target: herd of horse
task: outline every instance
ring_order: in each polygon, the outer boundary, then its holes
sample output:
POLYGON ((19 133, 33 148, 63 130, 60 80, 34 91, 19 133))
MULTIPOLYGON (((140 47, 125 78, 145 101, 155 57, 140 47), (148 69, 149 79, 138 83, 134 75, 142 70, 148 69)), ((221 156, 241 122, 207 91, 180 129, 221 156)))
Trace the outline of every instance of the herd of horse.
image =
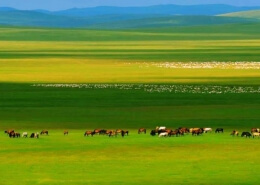
MULTIPOLYGON (((204 133, 213 132, 213 128, 191 128, 181 127, 177 129, 171 130, 173 129, 168 129, 165 127, 156 127, 156 129, 152 130, 151 131, 149 135, 154 136, 158 135, 159 137, 184 136, 184 134, 189 134, 190 132, 192 136, 198 136, 203 134, 204 133)), ((129 135, 129 131, 120 129, 114 130, 96 129, 93 131, 86 131, 83 136, 87 136, 102 135, 106 135, 109 137, 117 137, 119 134, 123 137, 129 135)), ((260 129, 258 128, 253 128, 252 127, 251 132, 242 132, 241 137, 245 137, 248 138, 253 137, 253 138, 257 137, 260 138, 260 129)), ((5 133, 11 138, 19 138, 21 137, 26 138, 29 136, 27 132, 23 132, 22 135, 18 132, 16 132, 13 130, 7 130, 3 133, 5 133)), ((31 133, 30 138, 39 138, 39 135, 49 135, 49 134, 48 130, 42 130, 39 134, 38 132, 34 133, 31 133)), ((144 133, 145 135, 147 130, 145 128, 141 128, 139 129, 138 130, 138 134, 144 133)), ((222 128, 217 128, 216 130, 215 128, 215 133, 224 133, 224 129, 222 128)), ((237 130, 233 130, 230 135, 235 136, 239 136, 239 132, 237 130)), ((64 131, 64 136, 69 134, 69 133, 68 129, 64 131)))

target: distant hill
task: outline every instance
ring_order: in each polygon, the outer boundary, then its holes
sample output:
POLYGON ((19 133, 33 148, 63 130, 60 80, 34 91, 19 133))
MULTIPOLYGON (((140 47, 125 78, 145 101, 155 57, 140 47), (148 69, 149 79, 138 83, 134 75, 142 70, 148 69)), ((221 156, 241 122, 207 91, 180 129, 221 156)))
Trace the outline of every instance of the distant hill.
POLYGON ((239 7, 227 5, 218 4, 208 5, 189 5, 191 6, 183 5, 175 5, 169 4, 171 5, 160 5, 145 7, 113 7, 105 6, 101 7, 83 8, 79 9, 79 8, 70 9, 62 11, 52 12, 52 14, 59 15, 73 16, 80 17, 99 15, 124 14, 150 14, 173 15, 214 15, 243 11, 260 9, 260 7, 239 7))
POLYGON ((165 27, 187 26, 198 25, 230 24, 228 23, 242 23, 259 22, 259 20, 255 19, 238 18, 234 17, 210 16, 174 16, 152 15, 104 15, 84 17, 78 17, 60 16, 31 11, 24 11, 15 10, 11 11, 6 11, 0 12, 0 25, 21 26, 44 27, 71 28, 87 28, 110 29, 142 28, 165 27))
POLYGON ((250 11, 247 11, 237 12, 225 14, 220 15, 220 16, 233 17, 249 18, 260 19, 260 10, 254 10, 250 11))
POLYGON ((133 20, 116 21, 111 24, 112 23, 107 23, 97 24, 89 26, 91 28, 113 29, 142 28, 162 28, 171 27, 186 26, 209 25, 228 24, 241 23, 260 22, 260 21, 259 21, 252 19, 241 18, 231 17, 206 16, 205 16, 168 16, 166 17, 162 17, 148 18, 133 20))
POLYGON ((200 25, 229 24, 234 23, 244 23, 259 22, 260 20, 255 17, 243 17, 239 18, 235 16, 212 16, 215 15, 224 14, 228 12, 240 11, 244 10, 260 8, 260 7, 237 7, 226 5, 193 5, 189 6, 173 5, 157 5, 159 6, 139 7, 99 7, 80 9, 72 9, 54 12, 40 9, 27 11, 23 10, 18 10, 7 7, 0 8, 0 25, 20 26, 43 27, 72 28, 87 28, 110 29, 142 28, 165 27, 187 26, 200 25))

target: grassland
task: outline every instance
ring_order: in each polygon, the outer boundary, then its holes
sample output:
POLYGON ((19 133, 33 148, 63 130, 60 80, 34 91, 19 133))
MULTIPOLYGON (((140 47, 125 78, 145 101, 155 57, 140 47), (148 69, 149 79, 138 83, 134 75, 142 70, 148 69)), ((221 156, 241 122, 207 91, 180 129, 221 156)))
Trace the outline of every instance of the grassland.
POLYGON ((199 137, 193 137, 190 135, 178 138, 164 138, 152 137, 148 135, 137 135, 134 130, 130 131, 130 136, 123 138, 109 138, 105 136, 100 136, 83 138, 83 130, 72 130, 68 137, 64 137, 62 131, 52 131, 49 136, 43 136, 39 140, 31 139, 10 139, 1 134, 0 140, 1 147, 0 152, 1 165, 0 163, 1 184, 10 185, 14 184, 13 179, 20 184, 48 184, 52 185, 59 184, 144 184, 173 184, 199 184, 206 185, 210 184, 214 185, 219 183, 228 185, 233 184, 239 185, 252 184, 257 184, 259 180, 259 165, 256 164, 259 154, 259 139, 232 138, 228 133, 224 134, 209 134, 199 137))
POLYGON ((219 184, 238 185, 256 184, 260 181, 258 173, 260 168, 257 163, 259 154, 259 139, 232 138, 229 134, 230 130, 248 131, 252 127, 259 127, 260 119, 260 94, 247 92, 241 93, 200 94, 196 93, 149 92, 138 89, 133 90, 108 88, 106 89, 64 88, 32 86, 39 83, 83 83, 100 84, 107 83, 164 84, 217 85, 231 87, 250 87, 259 88, 259 69, 234 69, 227 64, 227 68, 160 68, 152 64, 160 64, 176 62, 253 62, 259 62, 259 51, 260 43, 258 24, 237 24, 232 25, 183 28, 154 29, 119 31, 112 31, 69 29, 46 29, 4 27, 0 28, 0 130, 13 129, 20 131, 36 132, 47 128, 50 132, 50 136, 44 136, 39 139, 9 139, 4 133, 0 134, 0 184, 9 185, 16 183, 23 184, 159 184, 188 184, 215 185, 219 184), (135 134, 138 127, 151 129, 159 125, 164 125, 170 128, 176 128, 180 126, 193 127, 224 127, 225 134, 207 134, 197 137, 188 136, 177 138, 161 138, 135 134), (130 136, 123 138, 111 138, 100 136, 84 138, 82 132, 96 128, 117 129, 130 129, 130 136), (70 129, 70 136, 63 136, 63 129, 70 129))

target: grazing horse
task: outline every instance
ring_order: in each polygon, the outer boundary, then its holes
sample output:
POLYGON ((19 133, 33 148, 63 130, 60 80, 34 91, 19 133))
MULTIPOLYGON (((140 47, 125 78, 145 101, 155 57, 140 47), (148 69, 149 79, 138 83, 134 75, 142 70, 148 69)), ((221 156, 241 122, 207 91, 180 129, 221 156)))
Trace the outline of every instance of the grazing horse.
POLYGON ((190 128, 189 131, 191 133, 194 131, 200 130, 202 128, 190 128))
POLYGON ((167 137, 169 135, 168 132, 163 132, 159 134, 159 137, 167 137))
POLYGON ((64 136, 69 134, 69 131, 65 130, 64 132, 64 136))
POLYGON ((260 138, 258 137, 260 137, 260 133, 258 132, 253 132, 252 134, 253 138, 256 137, 260 138))
POLYGON ((151 130, 150 134, 151 136, 155 136, 157 132, 155 131, 157 130, 151 130))
POLYGON ((239 132, 235 130, 234 129, 230 135, 235 136, 239 136, 239 132))
POLYGON ((15 137, 20 138, 21 136, 21 134, 19 133, 15 133, 15 137))
POLYGON ((99 134, 104 135, 106 134, 107 130, 101 129, 103 130, 100 130, 99 134))
POLYGON ((201 129, 197 130, 193 130, 192 132, 192 135, 198 135, 196 136, 201 135, 203 134, 203 130, 201 129))
POLYGON ((44 131, 41 131, 40 135, 41 133, 41 135, 46 134, 47 136, 49 132, 46 130, 42 130, 44 131))
POLYGON ((27 138, 28 137, 28 133, 27 132, 23 132, 22 136, 23 138, 27 138))
POLYGON ((89 136, 90 134, 93 138, 93 135, 96 133, 93 131, 86 131, 84 134, 84 136, 89 136))
POLYGON ((203 128, 203 132, 205 133, 210 132, 212 132, 213 129, 211 128, 203 128))
POLYGON ((121 134, 123 130, 121 129, 117 129, 115 132, 116 136, 118 134, 121 134))
POLYGON ((179 133, 179 132, 178 128, 177 130, 171 131, 169 134, 170 138, 172 136, 174 136, 178 137, 179 133))
POLYGON ((30 137, 31 138, 39 138, 39 133, 32 133, 30 137))
POLYGON ((100 134, 101 129, 95 129, 93 132, 96 134, 100 134))
POLYGON ((121 135, 123 138, 126 134, 128 137, 129 131, 123 131, 122 129, 121 135))
POLYGON ((252 135, 248 132, 242 132, 241 137, 247 136, 246 137, 246 138, 249 137, 249 139, 252 135))
POLYGON ((215 133, 221 133, 219 132, 223 133, 224 131, 224 129, 222 128, 217 128, 215 131, 215 133))
POLYGON ((145 128, 141 128, 138 130, 138 134, 142 133, 146 134, 146 129, 145 128))
POLYGON ((184 127, 180 127, 178 130, 181 132, 185 133, 189 133, 191 131, 189 129, 184 127))
POLYGON ((10 138, 15 138, 16 137, 16 133, 14 132, 10 132, 9 135, 10 138))

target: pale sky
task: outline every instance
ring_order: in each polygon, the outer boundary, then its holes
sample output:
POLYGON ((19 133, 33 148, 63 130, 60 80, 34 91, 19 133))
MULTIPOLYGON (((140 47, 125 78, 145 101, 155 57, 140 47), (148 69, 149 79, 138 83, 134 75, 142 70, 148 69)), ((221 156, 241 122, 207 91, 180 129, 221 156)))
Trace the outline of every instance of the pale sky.
POLYGON ((76 7, 77 8, 91 7, 100 6, 146 6, 162 4, 178 4, 182 5, 201 4, 226 4, 238 6, 260 6, 260 0, 0 0, 0 7, 10 7, 27 10, 30 9, 37 9, 58 10, 62 10, 76 7))

